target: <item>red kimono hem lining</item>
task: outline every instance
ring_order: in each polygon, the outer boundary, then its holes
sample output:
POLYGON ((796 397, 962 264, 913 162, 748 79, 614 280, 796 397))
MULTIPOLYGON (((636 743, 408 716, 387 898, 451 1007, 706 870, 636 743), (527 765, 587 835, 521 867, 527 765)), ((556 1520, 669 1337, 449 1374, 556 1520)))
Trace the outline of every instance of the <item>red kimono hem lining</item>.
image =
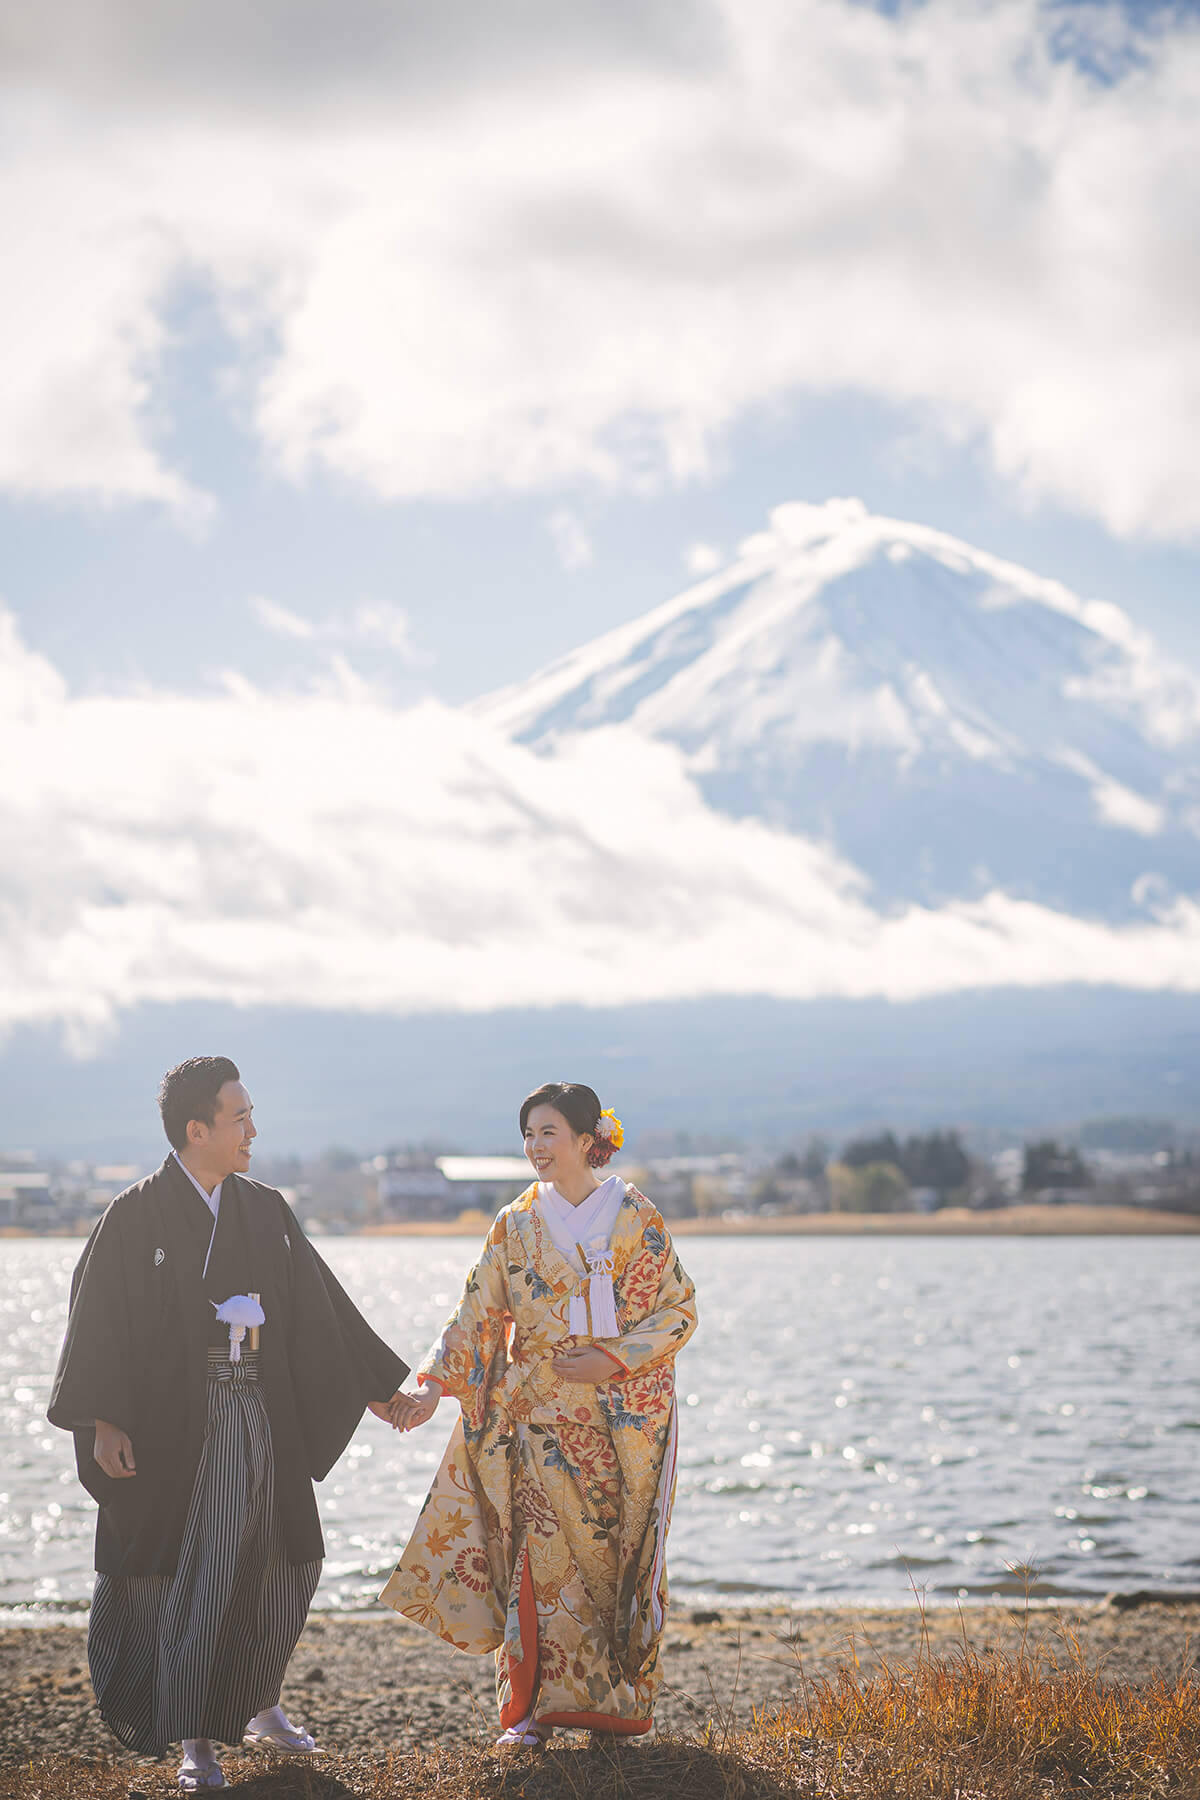
POLYGON ((536 1604, 527 1551, 525 1549, 518 1598, 518 1613, 522 1660, 515 1668, 510 1659, 508 1666, 511 1689, 510 1699, 499 1711, 500 1726, 508 1729, 528 1717, 532 1709, 538 1683, 539 1631, 536 1604))
POLYGON ((567 1728, 586 1729, 618 1735, 640 1735, 650 1731, 653 1725, 653 1719, 639 1720, 623 1719, 608 1715, 584 1712, 537 1712, 536 1724, 567 1728))

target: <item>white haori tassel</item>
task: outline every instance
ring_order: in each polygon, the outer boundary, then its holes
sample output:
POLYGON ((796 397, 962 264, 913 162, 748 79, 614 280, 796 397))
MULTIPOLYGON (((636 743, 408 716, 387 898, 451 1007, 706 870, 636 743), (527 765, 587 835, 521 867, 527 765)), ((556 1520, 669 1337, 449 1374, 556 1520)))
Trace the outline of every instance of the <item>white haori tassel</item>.
POLYGON ((241 1345, 247 1329, 260 1327, 265 1321, 265 1313, 257 1297, 243 1294, 232 1296, 219 1305, 213 1301, 217 1321, 228 1325, 230 1346, 229 1359, 231 1363, 241 1362, 241 1345))

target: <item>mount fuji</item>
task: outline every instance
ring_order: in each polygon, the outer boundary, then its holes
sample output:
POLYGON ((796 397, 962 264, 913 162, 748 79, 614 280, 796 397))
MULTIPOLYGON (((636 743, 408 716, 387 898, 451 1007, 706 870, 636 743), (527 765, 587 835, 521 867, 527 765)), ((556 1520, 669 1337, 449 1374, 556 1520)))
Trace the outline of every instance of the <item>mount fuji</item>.
POLYGON ((1200 1037, 1200 679, 1163 655, 1125 614, 926 527, 873 516, 856 500, 779 506, 728 568, 523 682, 461 709, 431 699, 405 709, 360 680, 316 692, 252 691, 232 678, 214 693, 77 693, 0 612, 0 830, 8 856, 0 970, 0 1140, 115 1161, 153 1150, 148 1096, 162 1067, 210 1046, 239 1058, 280 1150, 429 1141, 487 1150, 510 1142, 512 1097, 561 1072, 601 1082, 641 1128, 788 1143, 804 1132, 942 1126, 1054 1131, 1091 1116, 1144 1113, 1194 1121, 1200 1037))
POLYGON ((866 877, 868 904, 886 915, 913 903, 935 907, 997 891, 1071 915, 1122 922, 1200 888, 1200 679, 1166 659, 1115 605, 1078 598, 1065 588, 931 528, 870 515, 859 500, 779 506, 730 567, 627 626, 611 631, 531 678, 479 702, 475 711, 523 744, 550 752, 578 734, 619 723, 678 747, 710 806, 738 818, 753 817, 827 847, 866 877))

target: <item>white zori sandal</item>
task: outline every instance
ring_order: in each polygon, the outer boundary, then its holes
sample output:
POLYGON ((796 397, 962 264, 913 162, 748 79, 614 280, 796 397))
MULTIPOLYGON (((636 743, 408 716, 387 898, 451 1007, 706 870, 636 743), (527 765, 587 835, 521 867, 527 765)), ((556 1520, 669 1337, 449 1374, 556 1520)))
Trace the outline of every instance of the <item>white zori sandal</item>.
POLYGON ((269 1750, 278 1753, 305 1757, 320 1754, 312 1735, 302 1728, 293 1726, 278 1706, 258 1715, 246 1726, 243 1738, 244 1747, 269 1750))
POLYGON ((177 1784, 180 1791, 186 1793, 223 1788, 227 1786, 221 1765, 212 1751, 211 1745, 206 1745, 207 1753, 198 1750, 193 1740, 190 1746, 185 1743, 183 1759, 177 1777, 177 1784))
POLYGON ((527 1750, 537 1753, 544 1752, 554 1727, 541 1724, 532 1716, 506 1729, 496 1741, 495 1748, 501 1755, 511 1755, 521 1750, 527 1750))

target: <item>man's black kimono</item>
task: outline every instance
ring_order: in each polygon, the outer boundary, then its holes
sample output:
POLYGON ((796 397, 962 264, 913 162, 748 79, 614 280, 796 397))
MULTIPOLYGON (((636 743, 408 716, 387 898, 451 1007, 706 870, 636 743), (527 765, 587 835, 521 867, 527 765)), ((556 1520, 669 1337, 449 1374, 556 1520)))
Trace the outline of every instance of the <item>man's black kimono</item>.
POLYGON ((390 1399, 409 1370, 370 1328, 308 1240, 279 1192, 234 1173, 223 1180, 215 1236, 212 1215, 173 1155, 157 1171, 113 1200, 89 1238, 73 1278, 68 1326, 48 1412, 52 1424, 74 1431, 79 1478, 99 1503, 95 1568, 109 1576, 170 1575, 175 1568, 206 1427, 208 1348, 214 1339, 214 1306, 236 1293, 258 1293, 264 1312, 258 1362, 274 1455, 275 1496, 290 1563, 308 1563, 325 1553, 312 1482, 323 1478, 346 1447, 368 1402, 390 1399), (129 1433, 138 1473, 121 1481, 106 1476, 93 1459, 93 1420, 100 1418, 129 1433), (202 1273, 212 1238, 207 1279, 202 1273))

